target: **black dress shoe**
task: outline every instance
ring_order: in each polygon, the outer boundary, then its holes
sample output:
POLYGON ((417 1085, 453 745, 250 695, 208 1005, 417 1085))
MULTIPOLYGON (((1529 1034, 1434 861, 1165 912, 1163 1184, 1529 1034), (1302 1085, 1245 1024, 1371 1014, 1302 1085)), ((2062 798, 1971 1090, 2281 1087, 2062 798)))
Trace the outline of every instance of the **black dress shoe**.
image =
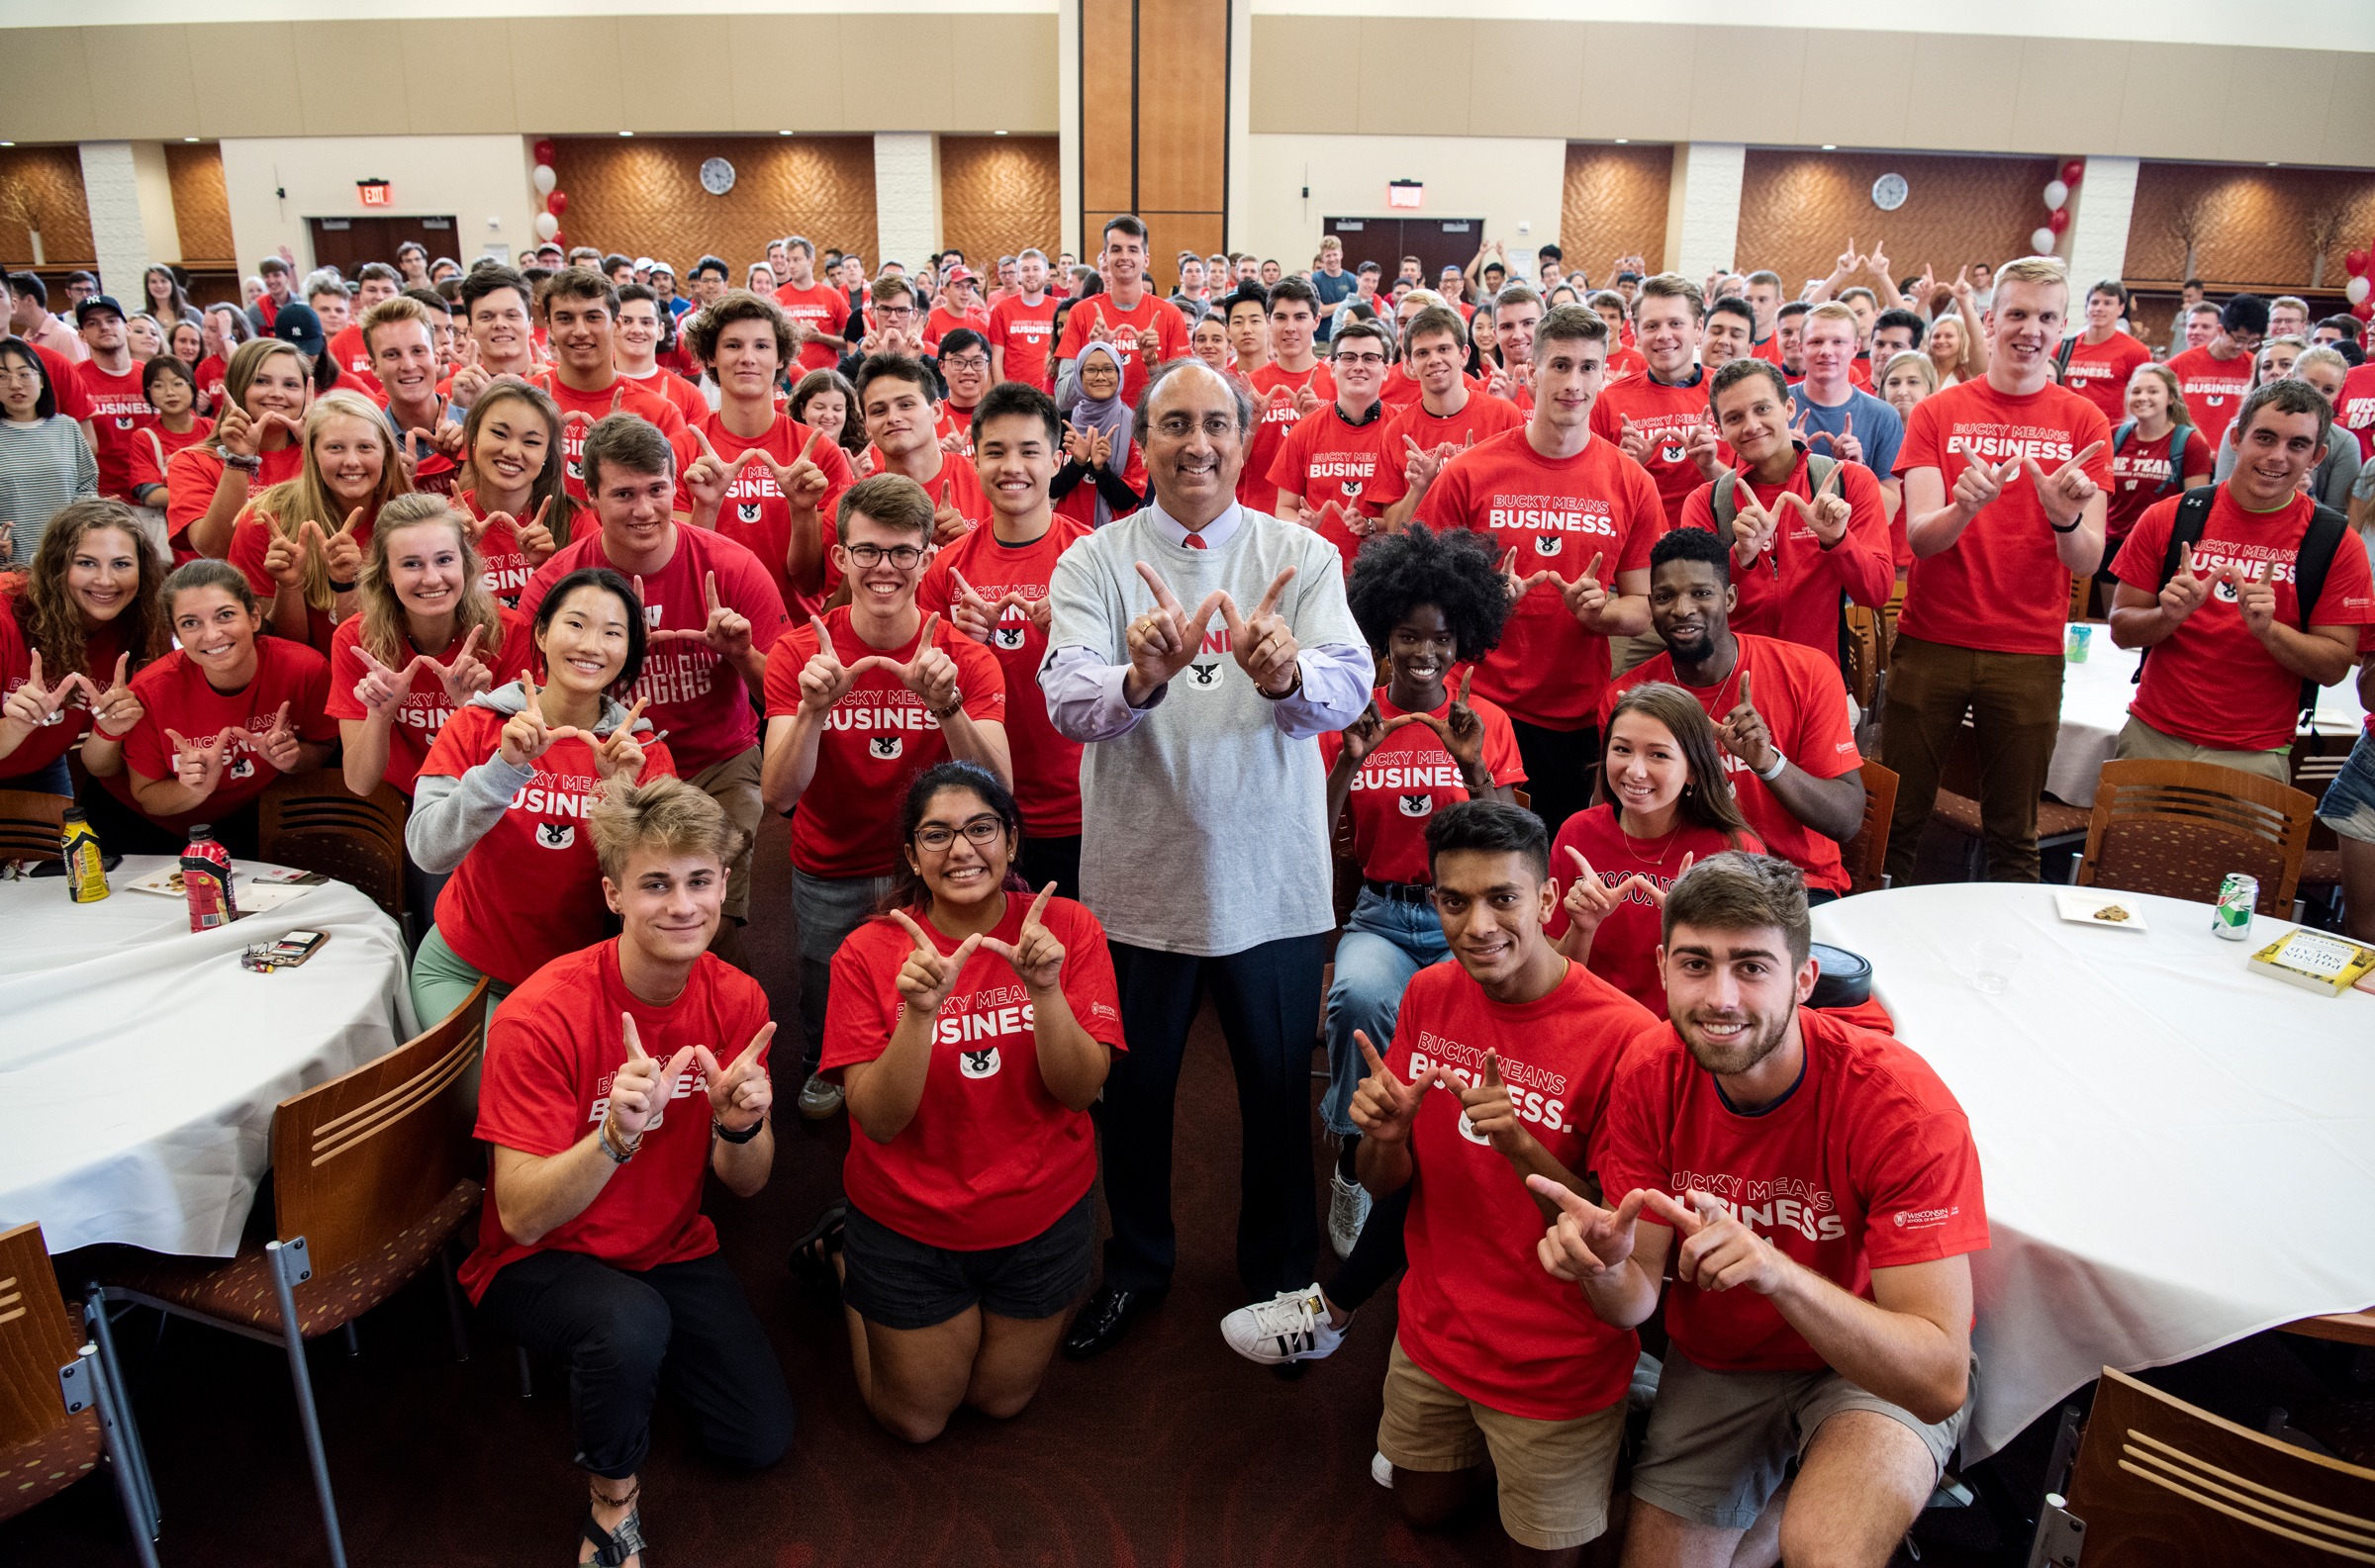
POLYGON ((1123 1337, 1130 1320, 1160 1299, 1161 1291, 1129 1290, 1099 1285, 1076 1318, 1061 1347, 1069 1359, 1086 1360, 1111 1347, 1123 1337))

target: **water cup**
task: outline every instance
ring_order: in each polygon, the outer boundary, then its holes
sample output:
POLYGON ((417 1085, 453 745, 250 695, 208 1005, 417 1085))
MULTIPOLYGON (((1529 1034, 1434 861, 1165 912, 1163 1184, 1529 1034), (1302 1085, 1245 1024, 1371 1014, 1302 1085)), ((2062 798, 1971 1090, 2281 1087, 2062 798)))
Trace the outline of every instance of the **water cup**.
POLYGON ((1973 945, 1971 949, 1973 964, 1971 982, 1974 988, 1987 996, 2001 995, 2008 989, 2023 956, 2019 948, 2002 942, 1984 941, 1973 945))

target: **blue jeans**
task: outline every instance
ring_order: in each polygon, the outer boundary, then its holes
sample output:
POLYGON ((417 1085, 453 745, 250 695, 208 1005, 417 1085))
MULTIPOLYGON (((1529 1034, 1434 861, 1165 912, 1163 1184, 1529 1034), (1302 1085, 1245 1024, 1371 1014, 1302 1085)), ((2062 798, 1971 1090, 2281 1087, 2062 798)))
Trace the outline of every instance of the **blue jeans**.
POLYGON ((1365 1033, 1381 1058, 1392 1040, 1401 993, 1417 970, 1450 958, 1448 943, 1432 904, 1389 899, 1364 886, 1337 948, 1333 980, 1327 998, 1327 1037, 1331 1081, 1322 1105, 1323 1126, 1333 1135, 1349 1138, 1358 1132, 1349 1117, 1350 1099, 1368 1070, 1353 1037, 1355 1030, 1365 1033))

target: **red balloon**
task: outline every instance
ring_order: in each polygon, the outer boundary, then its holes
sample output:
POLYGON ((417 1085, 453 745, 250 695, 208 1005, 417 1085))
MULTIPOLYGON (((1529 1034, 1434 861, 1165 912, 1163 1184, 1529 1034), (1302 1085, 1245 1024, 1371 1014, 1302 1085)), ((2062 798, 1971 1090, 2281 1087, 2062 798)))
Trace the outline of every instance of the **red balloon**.
POLYGON ((2375 295, 2350 307, 2351 314, 2363 323, 2375 317, 2375 295))
POLYGON ((2080 183, 2085 172, 2085 162, 2081 159, 2071 159, 2061 166, 2060 176, 2064 184, 2074 186, 2080 183))
POLYGON ((546 202, 547 211, 556 218, 564 216, 569 204, 569 198, 565 192, 556 189, 547 195, 546 202))
POLYGON ((565 250, 569 247, 569 240, 565 231, 557 230, 549 240, 543 242, 558 246, 565 250))
POLYGON ((2069 210, 2065 207, 2051 211, 2047 216, 2046 225, 2056 235, 2066 231, 2070 220, 2069 210))
POLYGON ((534 162, 550 165, 555 161, 556 144, 550 138, 535 140, 533 146, 534 162))
POLYGON ((2361 248, 2348 251, 2344 258, 2346 270, 2349 276, 2356 277, 2366 274, 2371 260, 2369 250, 2361 248))

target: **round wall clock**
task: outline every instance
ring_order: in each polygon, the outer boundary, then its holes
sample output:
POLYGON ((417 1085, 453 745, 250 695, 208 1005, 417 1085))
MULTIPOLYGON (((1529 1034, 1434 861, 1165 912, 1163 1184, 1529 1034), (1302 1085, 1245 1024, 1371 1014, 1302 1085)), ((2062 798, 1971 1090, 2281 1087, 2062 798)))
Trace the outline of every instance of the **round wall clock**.
POLYGON ((734 167, 726 158, 712 156, 707 159, 700 165, 699 176, 703 189, 714 196, 724 196, 734 187, 736 176, 734 167))
POLYGON ((1903 205, 1909 194, 1909 185, 1901 174, 1890 172, 1877 177, 1871 189, 1871 200, 1879 210, 1893 212, 1903 205))

